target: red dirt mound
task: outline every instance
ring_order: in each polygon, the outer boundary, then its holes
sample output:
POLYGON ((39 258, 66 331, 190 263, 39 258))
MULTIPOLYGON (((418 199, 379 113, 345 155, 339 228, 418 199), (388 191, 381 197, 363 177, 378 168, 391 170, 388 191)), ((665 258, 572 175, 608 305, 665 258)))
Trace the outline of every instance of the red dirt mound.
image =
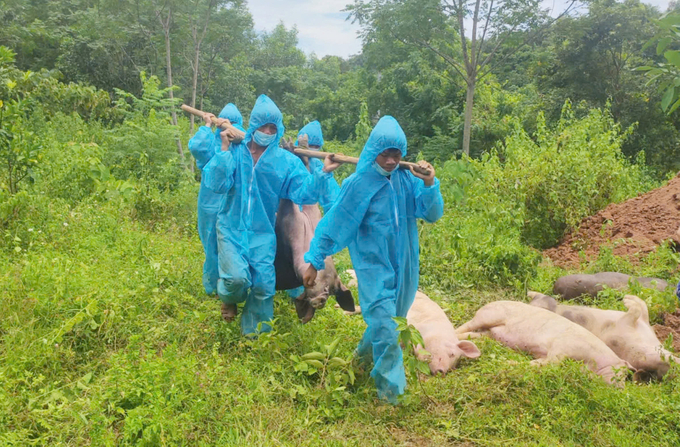
POLYGON ((663 343, 672 333, 673 337, 672 347, 675 353, 680 353, 680 310, 676 310, 674 313, 668 314, 664 314, 663 317, 664 322, 663 325, 654 325, 653 328, 658 339, 663 343))
POLYGON ((558 246, 544 251, 544 255, 550 258, 557 265, 563 267, 576 267, 580 262, 579 251, 583 251, 588 261, 596 259, 602 246, 612 246, 614 255, 626 257, 635 262, 641 256, 651 252, 664 241, 672 239, 680 246, 680 173, 665 186, 619 204, 612 204, 593 216, 584 219, 578 230, 566 236, 558 246))

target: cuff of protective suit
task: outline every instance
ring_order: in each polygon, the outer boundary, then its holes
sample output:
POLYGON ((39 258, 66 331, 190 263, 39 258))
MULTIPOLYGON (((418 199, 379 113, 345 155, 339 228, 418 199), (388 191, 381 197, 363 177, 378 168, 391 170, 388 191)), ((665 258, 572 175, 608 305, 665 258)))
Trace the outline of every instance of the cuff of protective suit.
POLYGON ((224 151, 220 150, 216 152, 214 156, 220 164, 226 163, 233 155, 228 151, 224 151))
POLYGON ((438 178, 435 177, 434 179, 434 183, 431 185, 430 186, 424 185, 424 188, 428 190, 439 190, 440 186, 440 182, 438 178))
POLYGON ((325 268, 325 260, 322 256, 318 255, 313 255, 311 251, 307 253, 306 253, 304 257, 305 262, 306 262, 312 265, 317 271, 322 270, 325 268))

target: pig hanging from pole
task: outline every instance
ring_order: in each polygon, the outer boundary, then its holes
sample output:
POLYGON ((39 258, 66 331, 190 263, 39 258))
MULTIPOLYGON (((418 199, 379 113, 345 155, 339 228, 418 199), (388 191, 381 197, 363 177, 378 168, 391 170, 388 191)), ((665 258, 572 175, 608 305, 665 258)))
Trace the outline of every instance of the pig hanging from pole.
MULTIPOLYGON (((302 278, 309 265, 304 260, 304 255, 308 250, 317 225, 322 216, 318 204, 299 206, 288 200, 280 200, 276 223, 277 251, 275 260, 276 280, 276 290, 290 290, 299 288, 303 285, 302 278)), ((329 295, 333 295, 342 309, 353 312, 355 308, 352 293, 340 280, 331 257, 326 257, 325 262, 325 269, 319 272, 319 277, 313 287, 307 288, 294 300, 298 317, 302 323, 306 323, 312 319, 316 310, 324 307, 329 295)), ((308 125, 300 131, 299 146, 306 148, 307 144, 306 134, 302 136, 308 125)), ((294 153, 295 147, 292 142, 283 140, 283 147, 294 153)), ((307 157, 300 157, 311 172, 312 168, 310 161, 307 157)), ((309 143, 314 145, 314 140, 309 143)))

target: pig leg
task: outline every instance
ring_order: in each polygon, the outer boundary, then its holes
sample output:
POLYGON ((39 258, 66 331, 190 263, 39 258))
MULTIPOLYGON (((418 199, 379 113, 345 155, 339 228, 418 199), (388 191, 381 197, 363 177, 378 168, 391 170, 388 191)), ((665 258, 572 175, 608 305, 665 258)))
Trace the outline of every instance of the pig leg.
POLYGON ((554 358, 544 357, 542 358, 535 359, 531 361, 530 360, 530 365, 533 366, 538 366, 538 367, 547 365, 551 363, 559 363, 560 359, 554 358))
POLYGON ((489 336, 489 331, 484 331, 482 332, 471 332, 457 333, 458 338, 462 340, 465 340, 469 338, 480 338, 485 335, 489 336))
POLYGON ((486 307, 479 310, 471 320, 458 327, 455 331, 458 334, 463 334, 469 332, 480 332, 483 330, 488 330, 494 327, 505 325, 505 316, 503 310, 492 307, 486 307))
POLYGON ((680 358, 679 358, 675 356, 669 351, 663 348, 661 348, 661 354, 662 358, 666 361, 672 361, 677 364, 680 364, 680 358))
MULTIPOLYGON (((362 313, 361 308, 360 306, 355 305, 355 310, 353 311, 344 311, 344 314, 350 316, 356 315, 360 315, 362 313)), ((337 304, 335 306, 336 309, 341 309, 341 305, 337 304)))
POLYGON ((620 322, 634 328, 637 324, 637 320, 639 319, 643 312, 641 307, 639 303, 632 299, 631 300, 631 295, 627 295, 624 299, 624 304, 629 310, 620 318, 620 322))
POLYGON ((543 308, 552 312, 555 312, 557 307, 557 301, 553 297, 536 292, 530 291, 527 294, 528 297, 532 298, 530 305, 538 307, 543 308))
POLYGON ((649 325, 649 314, 648 309, 646 304, 643 300, 636 296, 632 295, 624 295, 623 302, 627 309, 631 309, 631 307, 635 306, 639 307, 643 321, 649 325))

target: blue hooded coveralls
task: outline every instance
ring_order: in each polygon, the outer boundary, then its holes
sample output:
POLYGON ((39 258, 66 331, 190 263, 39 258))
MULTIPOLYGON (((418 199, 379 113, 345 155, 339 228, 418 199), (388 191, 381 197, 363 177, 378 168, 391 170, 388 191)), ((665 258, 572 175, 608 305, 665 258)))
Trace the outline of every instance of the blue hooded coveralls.
MULTIPOLYGON (((304 126, 298 133, 297 137, 298 139, 303 135, 307 134, 309 150, 322 150, 324 142, 321 124, 315 120, 304 126), (318 146, 318 149, 310 147, 312 146, 318 146)), ((325 214, 329 211, 339 194, 340 188, 334 176, 333 175, 327 178, 325 185, 319 196, 319 203, 325 214)), ((309 157, 308 162, 310 172, 314 173, 322 170, 324 165, 322 160, 309 157)), ((304 291, 304 285, 297 288, 286 291, 290 297, 295 298, 299 297, 304 291)), ((298 146, 298 140, 296 140, 295 145, 298 146)))
POLYGON ((405 317, 414 300, 419 280, 419 246, 416 219, 420 218, 432 224, 443 215, 443 201, 439 188, 439 179, 430 188, 407 170, 395 169, 388 178, 382 175, 375 169, 376 157, 386 149, 397 148, 406 156, 407 143, 405 135, 395 118, 386 115, 376 125, 362 151, 356 172, 344 181, 340 194, 332 208, 319 223, 305 260, 319 270, 324 268, 324 259, 348 246, 353 265, 358 279, 360 305, 367 328, 357 350, 359 357, 373 360, 374 364, 371 375, 375 380, 379 397, 394 403, 397 396, 403 394, 406 383, 402 354, 393 316, 405 317))
MULTIPOLYGON (((198 198, 198 233, 204 249, 205 257, 203 268, 203 284, 207 294, 212 296, 217 290, 217 284, 219 276, 218 269, 218 255, 216 226, 217 216, 223 195, 215 193, 205 186, 205 177, 202 176, 198 198)), ((197 168, 202 170, 217 152, 221 151, 221 139, 220 134, 222 130, 218 128, 213 132, 209 126, 201 126, 192 139, 188 142, 188 147, 196 161, 197 168)), ((243 131, 243 118, 237 107, 230 102, 220 111, 219 118, 227 119, 236 127, 243 131)))
MULTIPOLYGON (((320 192, 319 203, 325 214, 329 211, 339 194, 340 188, 332 173, 327 179, 324 189, 320 192)), ((298 139, 303 135, 307 134, 309 146, 318 146, 320 149, 308 148, 311 150, 322 150, 324 142, 321 125, 318 121, 312 121, 303 127, 298 133, 298 139)), ((310 170, 313 173, 322 170, 324 165, 322 160, 310 157, 308 162, 310 170)), ((297 139, 295 145, 299 145, 297 139)))
MULTIPOLYGON (((245 303, 241 319, 241 331, 246 335, 257 333, 258 323, 270 321, 273 316, 273 299, 276 279, 274 267, 276 248, 275 221, 280 199, 284 198, 303 205, 317 203, 319 192, 330 173, 319 172, 311 175, 298 157, 279 146, 279 141, 284 133, 282 114, 272 100, 261 94, 252 110, 248 129, 243 142, 230 145, 229 150, 218 152, 203 169, 207 187, 219 194, 225 194, 217 219, 217 235, 219 255, 219 279, 217 289, 220 299, 227 304, 245 303), (265 150, 255 165, 248 147, 256 130, 262 126, 270 123, 275 124, 277 129, 276 137, 265 150)), ((269 325, 263 324, 261 330, 266 331, 271 329, 269 325)))

